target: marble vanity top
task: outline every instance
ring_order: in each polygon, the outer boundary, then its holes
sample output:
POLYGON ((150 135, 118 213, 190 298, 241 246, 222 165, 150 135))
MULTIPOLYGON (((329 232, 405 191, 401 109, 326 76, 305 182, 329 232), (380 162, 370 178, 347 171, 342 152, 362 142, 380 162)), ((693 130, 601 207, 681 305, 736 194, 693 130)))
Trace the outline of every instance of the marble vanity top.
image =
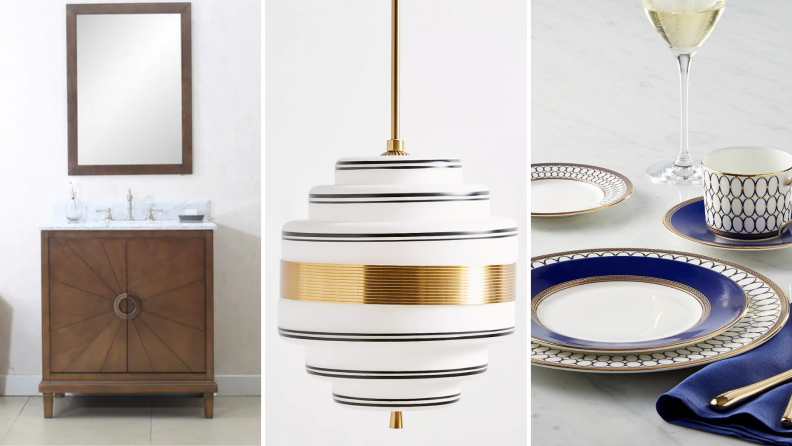
POLYGON ((60 202, 53 205, 48 221, 39 226, 40 230, 60 231, 65 230, 214 230, 218 227, 210 220, 211 208, 209 200, 190 199, 181 201, 165 200, 154 201, 150 200, 143 200, 134 202, 132 215, 135 221, 125 221, 127 203, 117 200, 91 201, 83 203, 83 219, 75 223, 69 222, 65 219, 64 208, 67 202, 60 202), (204 222, 181 223, 178 216, 188 213, 188 209, 196 210, 199 214, 206 215, 204 222), (146 221, 146 210, 151 207, 156 209, 155 221, 146 221), (106 222, 103 218, 103 210, 111 208, 114 221, 106 222))
POLYGON ((40 230, 136 230, 214 230, 218 227, 213 222, 187 223, 182 223, 178 221, 115 221, 111 222, 97 221, 84 221, 75 223, 67 222, 60 222, 48 223, 40 226, 40 230))

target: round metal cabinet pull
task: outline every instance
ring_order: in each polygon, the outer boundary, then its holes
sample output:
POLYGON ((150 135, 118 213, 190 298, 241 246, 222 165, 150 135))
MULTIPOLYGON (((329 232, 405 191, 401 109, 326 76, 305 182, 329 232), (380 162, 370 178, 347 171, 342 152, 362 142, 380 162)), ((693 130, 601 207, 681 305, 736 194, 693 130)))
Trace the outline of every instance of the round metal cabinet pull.
POLYGON ((140 299, 136 296, 132 294, 128 293, 125 293, 118 295, 114 302, 114 311, 117 316, 121 318, 126 320, 135 318, 140 312, 141 308, 141 303, 140 299), (120 304, 124 299, 128 299, 132 303, 134 304, 134 309, 128 313, 124 313, 120 308, 120 304))

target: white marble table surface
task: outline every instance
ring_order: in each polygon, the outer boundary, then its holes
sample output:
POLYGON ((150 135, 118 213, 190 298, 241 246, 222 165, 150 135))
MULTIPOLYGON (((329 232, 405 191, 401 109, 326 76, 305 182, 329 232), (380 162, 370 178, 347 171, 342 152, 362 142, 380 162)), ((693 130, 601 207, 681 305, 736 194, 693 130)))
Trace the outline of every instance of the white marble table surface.
MULTIPOLYGON (((737 252, 712 248, 676 238, 663 227, 661 219, 666 210, 682 200, 702 195, 701 188, 667 187, 650 183, 643 171, 657 161, 672 160, 679 145, 679 91, 676 61, 644 16, 640 1, 532 0, 532 121, 531 162, 570 162, 596 165, 622 172, 634 182, 636 192, 626 202, 593 214, 557 219, 532 218, 531 252, 533 256, 575 249, 628 247, 669 249, 692 252, 736 262, 765 274, 789 294, 792 289, 792 249, 761 252, 737 252)), ((729 0, 721 21, 692 62, 690 92, 691 151, 696 158, 722 146, 751 145, 773 147, 792 152, 792 46, 792 30, 783 18, 792 13, 792 2, 781 0, 729 0)), ((591 374, 531 367, 531 444, 546 446, 578 444, 593 445, 650 445, 750 444, 736 439, 671 425, 663 421, 655 411, 655 400, 699 368, 653 373, 622 375, 591 374)))

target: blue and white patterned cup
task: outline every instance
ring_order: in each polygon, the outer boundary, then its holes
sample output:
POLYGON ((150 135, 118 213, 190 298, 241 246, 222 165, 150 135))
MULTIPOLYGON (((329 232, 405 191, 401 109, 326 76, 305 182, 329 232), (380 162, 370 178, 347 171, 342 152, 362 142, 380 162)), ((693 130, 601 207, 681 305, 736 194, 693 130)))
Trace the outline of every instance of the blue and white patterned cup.
POLYGON ((776 149, 756 147, 729 147, 710 152, 701 161, 704 177, 704 196, 706 223, 707 229, 720 237, 739 240, 756 240, 772 238, 780 235, 792 221, 792 154, 776 149))

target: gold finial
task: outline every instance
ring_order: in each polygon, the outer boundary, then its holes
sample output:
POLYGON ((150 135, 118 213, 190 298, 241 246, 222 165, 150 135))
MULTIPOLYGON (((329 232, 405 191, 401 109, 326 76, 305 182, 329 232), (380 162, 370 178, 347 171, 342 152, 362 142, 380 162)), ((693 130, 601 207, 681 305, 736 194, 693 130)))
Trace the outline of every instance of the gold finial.
POLYGON ((400 17, 399 0, 392 0, 392 72, 391 131, 391 139, 387 141, 387 151, 380 156, 397 156, 410 155, 404 151, 404 141, 399 139, 400 127, 400 114, 399 95, 400 91, 399 76, 400 30, 399 15, 400 17))
POLYGON ((403 423, 402 414, 401 410, 396 412, 391 412, 390 422, 390 426, 388 426, 392 429, 403 429, 403 423))

